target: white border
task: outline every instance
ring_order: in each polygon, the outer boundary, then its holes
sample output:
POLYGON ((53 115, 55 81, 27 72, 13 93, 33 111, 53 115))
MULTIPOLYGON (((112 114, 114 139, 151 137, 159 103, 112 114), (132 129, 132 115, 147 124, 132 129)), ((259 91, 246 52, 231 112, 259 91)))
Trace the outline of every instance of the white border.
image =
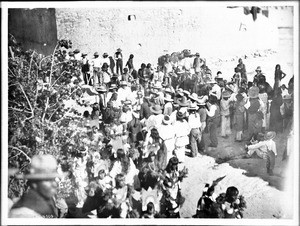
MULTIPOLYGON (((294 114, 295 118, 295 139, 299 132, 299 123, 298 119, 299 113, 299 91, 298 87, 299 81, 298 75, 299 71, 299 11, 299 5, 298 1, 294 1, 250 2, 232 2, 226 1, 210 2, 206 1, 202 2, 198 1, 186 2, 136 2, 124 1, 120 2, 1 2, 2 14, 1 22, 2 24, 2 49, 2 58, 1 95, 2 99, 1 106, 1 124, 2 140, 1 144, 2 162, 2 170, 1 193, 3 198, 1 202, 2 225, 20 225, 18 224, 34 225, 38 224, 45 225, 110 225, 118 224, 135 225, 149 224, 154 225, 162 224, 165 225, 198 225, 202 224, 209 225, 293 225, 299 225, 299 164, 299 140, 295 143, 294 174, 294 196, 293 201, 294 207, 294 219, 290 220, 274 219, 244 219, 240 220, 220 219, 157 219, 153 220, 137 219, 71 219, 43 219, 39 220, 27 219, 9 219, 5 216, 7 208, 7 176, 7 166, 8 168, 7 155, 8 126, 7 113, 8 105, 7 101, 2 101, 8 99, 8 87, 4 84, 7 84, 7 67, 8 63, 7 58, 8 47, 7 42, 8 8, 93 8, 97 7, 106 8, 116 7, 120 8, 141 7, 145 8, 164 7, 179 7, 200 6, 205 7, 226 6, 230 5, 235 6, 250 6, 254 5, 259 6, 294 6, 294 62, 295 84, 295 110, 294 114)), ((287 200, 289 203, 291 200, 287 200)))

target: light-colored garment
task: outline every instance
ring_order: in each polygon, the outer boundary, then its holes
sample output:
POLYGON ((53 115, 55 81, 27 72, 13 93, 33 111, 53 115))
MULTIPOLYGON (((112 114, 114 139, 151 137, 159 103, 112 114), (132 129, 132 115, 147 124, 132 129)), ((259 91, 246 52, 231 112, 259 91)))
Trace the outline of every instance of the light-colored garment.
POLYGON ((210 94, 215 92, 218 100, 222 99, 221 98, 221 95, 222 91, 220 86, 218 84, 214 84, 212 88, 209 93, 210 93, 210 94))
POLYGON ((163 111, 164 115, 169 115, 169 117, 172 113, 173 107, 171 102, 167 102, 164 106, 164 113, 163 111))
POLYGON ((146 125, 148 130, 154 127, 157 128, 159 128, 161 126, 164 116, 163 114, 159 114, 157 115, 151 115, 145 122, 146 125))
POLYGON ((206 109, 207 116, 212 117, 214 116, 217 109, 217 106, 215 105, 211 105, 209 110, 206 109))
POLYGON ((95 58, 91 60, 91 64, 93 67, 97 67, 101 68, 103 64, 102 59, 98 57, 99 58, 95 58))
POLYGON ((26 207, 19 207, 21 208, 17 208, 11 209, 11 210, 9 214, 9 218, 43 218, 42 216, 33 210, 26 207))
POLYGON ((173 156, 173 152, 175 148, 175 133, 174 126, 170 125, 163 125, 158 129, 159 134, 163 141, 167 151, 167 163, 172 156, 173 156))
POLYGON ((196 114, 190 114, 188 118, 188 122, 191 129, 196 128, 200 128, 201 126, 200 116, 199 113, 194 113, 196 114))
POLYGON ((258 144, 253 144, 248 146, 249 151, 255 149, 259 149, 265 152, 270 151, 274 152, 275 156, 277 156, 276 143, 271 139, 272 140, 267 140, 256 143, 258 144))
MULTIPOLYGON (((134 178, 138 173, 139 172, 136 167, 131 158, 128 159, 130 159, 129 168, 127 174, 125 176, 125 183, 131 185, 133 185, 134 181, 134 178)), ((116 161, 113 166, 109 174, 112 178, 115 178, 117 174, 123 173, 122 172, 122 166, 120 161, 116 161)))
POLYGON ((175 142, 175 146, 180 147, 184 147, 184 146, 189 144, 189 136, 191 129, 187 121, 185 120, 181 121, 176 121, 174 124, 175 136, 176 138, 175 142))

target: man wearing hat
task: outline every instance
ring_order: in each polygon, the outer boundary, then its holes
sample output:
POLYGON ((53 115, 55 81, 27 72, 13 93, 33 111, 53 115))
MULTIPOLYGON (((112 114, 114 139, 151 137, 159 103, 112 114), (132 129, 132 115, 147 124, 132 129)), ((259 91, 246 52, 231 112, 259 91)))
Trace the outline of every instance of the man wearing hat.
POLYGON ((86 85, 88 85, 92 86, 92 80, 90 74, 90 67, 89 62, 87 58, 87 54, 86 53, 82 53, 81 58, 81 69, 83 76, 84 81, 86 85))
POLYGON ((143 119, 147 120, 150 116, 153 113, 150 110, 151 105, 150 102, 150 96, 144 96, 142 106, 141 104, 140 115, 140 119, 143 120, 143 119))
POLYGON ((126 100, 127 97, 131 95, 131 91, 126 81, 121 81, 120 84, 120 86, 118 90, 118 96, 121 102, 126 100))
POLYGON ((251 157, 254 152, 260 157, 267 160, 266 164, 267 172, 271 177, 273 175, 273 171, 275 164, 275 159, 277 155, 276 144, 274 140, 272 140, 276 137, 276 133, 273 131, 268 131, 264 136, 264 140, 259 142, 255 144, 250 145, 246 145, 246 149, 248 149, 247 154, 251 157))
POLYGON ((96 52, 94 53, 94 57, 91 61, 91 66, 93 67, 91 67, 93 71, 93 80, 94 86, 100 82, 99 79, 101 69, 102 65, 102 61, 100 57, 99 59, 99 54, 100 53, 96 52))
POLYGON ((171 119, 168 115, 164 115, 164 116, 161 127, 158 129, 159 134, 163 141, 163 149, 166 154, 166 158, 162 164, 161 168, 164 170, 170 158, 174 156, 173 153, 173 152, 175 148, 175 131, 173 125, 171 125, 171 119))
POLYGON ((228 91, 226 90, 222 92, 222 98, 220 102, 220 106, 221 124, 221 136, 225 138, 228 138, 228 134, 229 136, 231 134, 230 123, 230 99, 231 93, 228 91))
POLYGON ((123 57, 121 52, 123 51, 119 48, 118 48, 115 54, 116 68, 116 73, 120 75, 122 73, 123 69, 123 57))
POLYGON ((256 73, 254 76, 253 81, 253 85, 256 85, 262 81, 266 81, 265 75, 263 74, 260 66, 258 66, 256 70, 255 69, 256 73))
POLYGON ((201 70, 201 66, 203 65, 203 62, 201 58, 200 59, 200 54, 198 53, 196 53, 196 56, 193 63, 193 67, 198 78, 197 80, 201 83, 203 82, 203 78, 201 72, 200 74, 201 70))
POLYGON ((75 60, 79 60, 77 61, 81 60, 80 50, 79 49, 75 49, 74 52, 74 56, 75 60))
POLYGON ((11 218, 58 218, 58 210, 55 204, 54 197, 57 191, 57 185, 55 179, 60 176, 57 172, 57 163, 55 158, 51 155, 36 155, 32 157, 29 172, 18 178, 22 179, 26 179, 29 186, 28 192, 24 193, 20 200, 15 203, 10 211, 9 216, 11 218))
POLYGON ((249 99, 245 105, 246 110, 247 108, 248 116, 248 139, 250 140, 252 137, 254 135, 261 131, 262 127, 263 114, 260 110, 262 106, 260 105, 264 104, 260 100, 258 96, 259 94, 259 88, 256 86, 252 86, 248 91, 248 93, 249 99))
POLYGON ((135 147, 137 139, 137 134, 141 132, 142 130, 142 125, 140 121, 140 107, 136 106, 134 106, 132 110, 132 115, 133 117, 131 121, 127 124, 128 138, 129 144, 131 144, 131 146, 135 147))
POLYGON ((103 63, 101 69, 99 77, 99 81, 100 85, 105 85, 107 87, 108 85, 111 81, 112 74, 110 73, 108 64, 107 63, 103 63))
POLYGON ((191 129, 191 131, 189 137, 189 142, 191 150, 191 157, 196 157, 198 153, 198 147, 200 143, 202 134, 201 133, 200 129, 201 127, 200 116, 198 112, 197 113, 198 107, 196 103, 192 103, 188 108, 189 113, 188 122, 191 129))
POLYGON ((150 107, 150 112, 151 110, 152 114, 145 122, 147 129, 150 129, 154 127, 159 128, 161 126, 164 115, 162 114, 162 110, 161 106, 156 104, 150 107))
POLYGON ((206 96, 201 96, 199 97, 197 102, 196 102, 199 107, 198 114, 199 112, 200 117, 201 127, 200 125, 201 138, 200 142, 198 146, 198 151, 200 154, 205 152, 205 148, 204 135, 204 131, 206 127, 206 120, 207 116, 206 109, 206 101, 208 100, 208 96, 204 95, 206 96))
POLYGON ((102 58, 103 56, 102 60, 103 64, 106 63, 107 64, 109 68, 109 72, 112 73, 111 69, 110 68, 110 59, 107 57, 109 56, 108 53, 104 52, 106 53, 103 53, 102 58))
POLYGON ((184 168, 186 144, 187 146, 189 143, 189 136, 191 129, 187 121, 184 119, 185 117, 184 113, 177 111, 176 120, 173 126, 174 126, 175 134, 175 154, 179 161, 178 169, 181 170, 184 168))
POLYGON ((170 116, 172 114, 173 110, 173 104, 172 106, 173 99, 172 99, 170 94, 166 93, 165 97, 164 98, 165 103, 164 107, 164 111, 163 114, 166 115, 170 116))

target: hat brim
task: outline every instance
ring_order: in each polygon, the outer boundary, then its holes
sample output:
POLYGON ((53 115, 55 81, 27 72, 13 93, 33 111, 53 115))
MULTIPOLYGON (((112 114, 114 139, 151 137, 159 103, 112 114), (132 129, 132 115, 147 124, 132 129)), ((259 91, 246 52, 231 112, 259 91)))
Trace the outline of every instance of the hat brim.
POLYGON ((189 98, 195 101, 198 101, 198 98, 194 98, 193 96, 189 96, 189 98))
POLYGON ((189 103, 185 102, 187 103, 183 103, 179 101, 177 101, 177 104, 182 107, 186 107, 189 106, 189 103))
POLYGON ((155 111, 157 110, 153 109, 153 107, 151 107, 150 110, 152 113, 157 114, 161 114, 162 112, 162 110, 155 111))
POLYGON ((175 101, 172 99, 164 98, 165 101, 171 102, 175 101))

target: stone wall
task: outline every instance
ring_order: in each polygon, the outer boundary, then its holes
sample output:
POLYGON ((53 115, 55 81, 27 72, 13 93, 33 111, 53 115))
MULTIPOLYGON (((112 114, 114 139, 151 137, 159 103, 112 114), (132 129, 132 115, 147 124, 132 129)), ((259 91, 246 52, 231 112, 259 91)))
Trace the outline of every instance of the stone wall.
POLYGON ((204 57, 220 57, 231 55, 238 55, 246 52, 264 49, 276 49, 278 42, 278 31, 276 26, 271 19, 259 14, 257 20, 253 21, 251 14, 246 16, 243 12, 243 8, 209 7, 201 7, 146 8, 127 8, 56 8, 56 16, 57 30, 59 39, 64 38, 71 39, 75 47, 88 53, 90 58, 96 50, 101 54, 107 51, 111 56, 119 46, 123 51, 123 55, 126 61, 132 52, 135 56, 135 67, 139 67, 141 62, 157 64, 157 57, 167 52, 171 53, 175 51, 180 51, 184 49, 191 49, 193 53, 198 52, 204 57), (136 20, 128 20, 128 15, 135 15, 136 20))

